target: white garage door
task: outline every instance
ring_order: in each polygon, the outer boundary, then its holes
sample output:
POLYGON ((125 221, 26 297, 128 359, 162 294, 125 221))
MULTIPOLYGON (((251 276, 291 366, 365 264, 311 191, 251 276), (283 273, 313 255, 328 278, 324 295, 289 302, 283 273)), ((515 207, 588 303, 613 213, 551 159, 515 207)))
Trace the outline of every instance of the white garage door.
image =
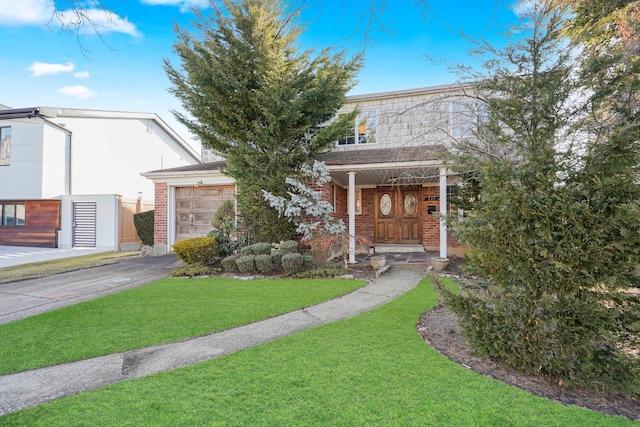
POLYGON ((176 242, 187 238, 204 236, 214 228, 211 225, 211 221, 216 211, 223 201, 229 199, 234 199, 234 186, 227 186, 225 187, 178 187, 176 190, 176 242))

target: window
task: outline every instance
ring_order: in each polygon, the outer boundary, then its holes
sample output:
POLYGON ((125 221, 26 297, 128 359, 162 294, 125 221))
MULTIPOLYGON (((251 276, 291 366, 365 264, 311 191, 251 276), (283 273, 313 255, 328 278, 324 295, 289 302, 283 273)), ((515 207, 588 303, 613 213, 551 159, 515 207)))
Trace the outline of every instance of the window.
POLYGON ((11 140, 11 127, 0 127, 0 166, 6 165, 10 165, 11 140))
POLYGON ((349 131, 346 136, 338 141, 338 146, 349 145, 375 143, 376 111, 367 111, 359 114, 354 124, 354 128, 349 131))
POLYGON ((355 214, 358 215, 362 215, 362 190, 360 189, 355 189, 355 214))
POLYGON ((25 226, 25 203, 2 203, 0 206, 0 226, 25 226))
POLYGON ((477 128, 478 123, 487 121, 487 116, 486 105, 477 101, 468 99, 466 100, 453 101, 451 104, 451 127, 450 131, 453 138, 468 138, 473 136, 477 128))

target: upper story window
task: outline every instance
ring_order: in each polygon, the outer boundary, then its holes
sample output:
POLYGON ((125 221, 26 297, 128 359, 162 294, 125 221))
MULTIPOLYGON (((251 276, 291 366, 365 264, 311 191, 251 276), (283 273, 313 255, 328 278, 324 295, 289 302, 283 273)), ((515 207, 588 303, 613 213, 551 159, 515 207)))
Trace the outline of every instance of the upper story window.
POLYGON ((25 226, 25 204, 22 202, 12 202, 10 203, 0 203, 0 226, 25 226))
POLYGON ((356 119, 353 129, 351 129, 346 136, 338 141, 339 146, 360 144, 375 143, 376 111, 366 111, 360 113, 356 119))
POLYGON ((11 127, 0 127, 0 166, 5 165, 10 165, 11 141, 11 127))
POLYGON ((475 131, 476 131, 478 123, 486 122, 486 104, 480 102, 476 100, 468 99, 453 101, 451 104, 451 110, 450 133, 453 138, 468 138, 473 137, 475 131))

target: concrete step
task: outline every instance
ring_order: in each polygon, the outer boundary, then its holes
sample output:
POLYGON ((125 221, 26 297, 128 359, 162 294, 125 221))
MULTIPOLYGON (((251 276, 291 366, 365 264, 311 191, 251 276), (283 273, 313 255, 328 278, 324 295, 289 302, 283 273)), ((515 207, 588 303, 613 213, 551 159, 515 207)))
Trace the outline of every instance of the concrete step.
POLYGON ((396 244, 375 244, 374 246, 376 254, 383 253, 424 253, 425 251, 424 246, 420 245, 396 244))

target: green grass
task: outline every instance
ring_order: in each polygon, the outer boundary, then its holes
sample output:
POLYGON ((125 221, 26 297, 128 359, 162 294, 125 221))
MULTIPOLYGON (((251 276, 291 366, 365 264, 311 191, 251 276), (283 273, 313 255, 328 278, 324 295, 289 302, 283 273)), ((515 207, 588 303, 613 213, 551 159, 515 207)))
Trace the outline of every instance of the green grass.
POLYGON ((159 425, 264 426, 611 426, 634 425, 631 421, 549 401, 472 372, 450 361, 428 346, 416 332, 416 321, 421 313, 436 303, 436 293, 428 282, 423 281, 417 288, 385 306, 348 320, 312 329, 231 355, 182 369, 115 384, 1 417, 0 426, 155 426, 159 425))
POLYGON ((311 280, 265 279, 248 281, 228 278, 201 278, 197 279, 169 278, 151 284, 10 323, 0 326, 0 374, 14 372, 164 343, 201 335, 253 322, 324 301, 349 292, 364 285, 363 281, 318 279, 311 280))
POLYGON ((31 263, 8 267, 0 268, 0 284, 23 280, 43 277, 81 269, 111 264, 117 262, 119 258, 140 254, 137 250, 133 252, 108 252, 96 254, 58 259, 40 262, 31 263))

